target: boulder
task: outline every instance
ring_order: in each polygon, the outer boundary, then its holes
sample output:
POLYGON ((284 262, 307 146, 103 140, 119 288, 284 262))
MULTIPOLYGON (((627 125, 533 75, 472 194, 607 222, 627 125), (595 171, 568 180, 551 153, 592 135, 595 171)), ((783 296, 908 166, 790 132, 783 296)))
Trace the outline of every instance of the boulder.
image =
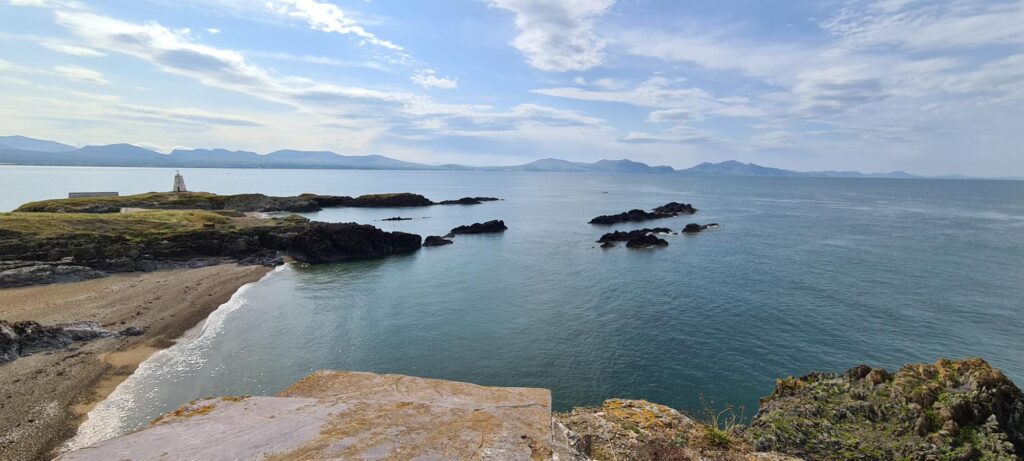
POLYGON ((427 247, 448 245, 453 243, 453 241, 439 236, 427 236, 424 241, 423 246, 427 247))
POLYGON ((498 233, 503 232, 508 229, 502 220, 492 220, 482 223, 476 223, 466 226, 459 226, 451 230, 448 235, 449 236, 464 234, 498 233))

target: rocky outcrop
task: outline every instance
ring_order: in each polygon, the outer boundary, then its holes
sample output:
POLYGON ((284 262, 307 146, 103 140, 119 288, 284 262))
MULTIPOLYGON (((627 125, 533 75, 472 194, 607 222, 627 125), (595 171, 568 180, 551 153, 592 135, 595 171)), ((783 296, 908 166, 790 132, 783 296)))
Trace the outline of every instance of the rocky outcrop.
POLYGON ((694 234, 702 232, 704 230, 711 228, 718 227, 718 223, 711 223, 704 225, 699 224, 695 223, 690 223, 683 228, 681 232, 685 234, 694 234))
POLYGON ((330 263, 412 252, 421 247, 421 236, 402 232, 385 232, 373 226, 350 223, 326 223, 312 222, 290 235, 268 234, 265 239, 268 247, 273 249, 277 243, 273 240, 282 239, 280 244, 286 255, 302 262, 315 263, 330 263))
POLYGON ((62 261, 0 261, 0 288, 8 288, 46 283, 62 283, 79 281, 107 276, 103 272, 84 266, 73 264, 73 259, 66 259, 62 261))
MULTIPOLYGON (((79 198, 50 200, 23 204, 15 212, 116 213, 125 208, 132 209, 198 210, 220 211, 229 210, 245 212, 314 212, 324 208, 347 207, 379 208, 422 207, 438 204, 419 194, 407 193, 374 194, 355 197, 309 194, 279 197, 256 194, 221 195, 202 192, 168 193, 150 193, 127 196, 79 198)), ((498 199, 490 197, 467 197, 462 199, 443 202, 439 204, 477 204, 498 199)))
POLYGON ((906 365, 894 374, 883 369, 860 365, 843 374, 813 373, 802 377, 779 380, 773 393, 761 401, 761 407, 746 436, 758 449, 782 451, 802 456, 809 460, 834 460, 847 459, 880 460, 904 459, 913 460, 1011 460, 1024 458, 1024 393, 1001 372, 979 358, 958 361, 940 360, 930 365, 906 365))
POLYGON ((297 216, 270 219, 228 218, 208 212, 151 211, 143 213, 118 214, 84 220, 65 214, 12 213, 0 220, 0 261, 43 261, 14 267, 9 263, 0 267, 0 286, 8 286, 69 281, 116 272, 149 271, 168 268, 198 267, 229 262, 271 265, 280 264, 284 255, 306 263, 328 263, 385 256, 414 251, 420 247, 421 236, 399 232, 386 232, 369 225, 312 222, 297 216))
MULTIPOLYGON (((5 363, 30 354, 63 348, 68 346, 77 341, 87 341, 92 339, 115 336, 115 333, 103 329, 93 322, 81 322, 48 326, 30 321, 26 321, 11 323, 0 320, 0 364, 5 363)), ((123 333, 130 333, 127 328, 123 333)))
POLYGON ((436 203, 442 205, 476 205, 481 204, 488 201, 497 201, 501 199, 490 197, 464 197, 459 199, 453 200, 447 200, 436 203))
POLYGON ((508 228, 502 220, 492 220, 482 223, 476 223, 466 226, 459 226, 451 230, 446 237, 450 237, 455 235, 468 234, 500 233, 505 231, 508 228))
POLYGON ((652 234, 646 234, 629 239, 626 244, 627 248, 639 249, 643 248, 668 246, 668 242, 652 234))
POLYGON ((629 231, 617 231, 605 234, 600 237, 597 242, 599 243, 612 242, 620 242, 632 240, 632 239, 649 234, 670 234, 671 230, 667 228, 645 228, 629 231))
POLYGON ((429 236, 424 239, 423 246, 428 247, 448 245, 453 243, 453 241, 439 236, 429 236))
POLYGON ((381 219, 381 221, 404 221, 411 220, 414 218, 406 218, 398 216, 394 217, 393 217, 381 219))
POLYGON ((672 408, 642 400, 609 399, 599 406, 576 408, 569 412, 555 415, 556 431, 579 454, 595 460, 638 461, 710 461, 721 460, 800 461, 795 458, 776 453, 757 453, 738 436, 738 427, 712 429, 708 424, 696 421, 672 408))
POLYGON ((698 210, 691 205, 675 202, 670 203, 660 206, 649 212, 639 209, 635 209, 622 213, 611 215, 604 215, 593 218, 589 223, 594 224, 608 225, 629 222, 637 222, 674 217, 683 214, 694 214, 698 210))
POLYGON ((579 459, 569 448, 552 440, 551 392, 544 389, 487 387, 466 383, 403 376, 353 372, 321 371, 308 376, 275 397, 231 397, 198 400, 158 419, 145 429, 60 456, 60 460, 99 460, 122 459, 127 452, 135 459, 160 459, 171 454, 174 459, 363 459, 536 461, 557 459, 567 461, 579 459))

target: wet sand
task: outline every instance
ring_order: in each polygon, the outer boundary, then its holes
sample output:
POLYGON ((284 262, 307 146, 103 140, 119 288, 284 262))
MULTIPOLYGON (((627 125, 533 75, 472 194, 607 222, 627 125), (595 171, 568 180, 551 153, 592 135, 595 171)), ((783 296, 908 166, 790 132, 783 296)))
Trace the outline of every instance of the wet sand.
POLYGON ((259 280, 270 268, 229 264, 196 269, 181 269, 139 274, 125 274, 75 283, 46 285, 0 290, 0 319, 11 321, 31 320, 46 324, 79 321, 93 321, 110 330, 116 331, 132 326, 146 330, 143 336, 101 339, 77 344, 63 350, 31 355, 0 366, 0 459, 50 459, 65 441, 71 438, 87 412, 133 372, 140 363, 157 351, 166 347, 231 297, 242 285, 259 280))

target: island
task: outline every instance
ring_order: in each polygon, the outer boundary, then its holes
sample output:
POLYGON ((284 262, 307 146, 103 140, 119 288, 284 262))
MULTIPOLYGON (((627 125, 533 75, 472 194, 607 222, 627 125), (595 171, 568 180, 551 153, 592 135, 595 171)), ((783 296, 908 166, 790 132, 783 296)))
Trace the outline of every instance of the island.
POLYGON ((684 214, 693 214, 697 212, 696 208, 689 204, 675 202, 671 202, 655 208, 650 212, 640 209, 635 209, 612 215, 603 215, 596 217, 588 222, 591 224, 609 225, 630 222, 637 222, 675 217, 684 214))

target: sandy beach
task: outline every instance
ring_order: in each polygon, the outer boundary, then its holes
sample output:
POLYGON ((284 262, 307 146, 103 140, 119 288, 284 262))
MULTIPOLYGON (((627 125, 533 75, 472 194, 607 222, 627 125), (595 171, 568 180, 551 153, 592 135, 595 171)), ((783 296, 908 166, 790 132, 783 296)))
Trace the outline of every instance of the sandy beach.
POLYGON ((64 442, 72 437, 86 413, 134 371, 138 364, 157 351, 166 347, 223 303, 242 285, 258 280, 271 269, 263 266, 242 266, 227 264, 197 269, 182 269, 136 274, 123 274, 88 281, 0 290, 0 319, 11 321, 31 320, 46 324, 79 321, 93 321, 110 330, 116 331, 131 326, 146 330, 142 336, 107 338, 76 344, 63 350, 31 355, 0 366, 0 459, 50 459, 64 442))

